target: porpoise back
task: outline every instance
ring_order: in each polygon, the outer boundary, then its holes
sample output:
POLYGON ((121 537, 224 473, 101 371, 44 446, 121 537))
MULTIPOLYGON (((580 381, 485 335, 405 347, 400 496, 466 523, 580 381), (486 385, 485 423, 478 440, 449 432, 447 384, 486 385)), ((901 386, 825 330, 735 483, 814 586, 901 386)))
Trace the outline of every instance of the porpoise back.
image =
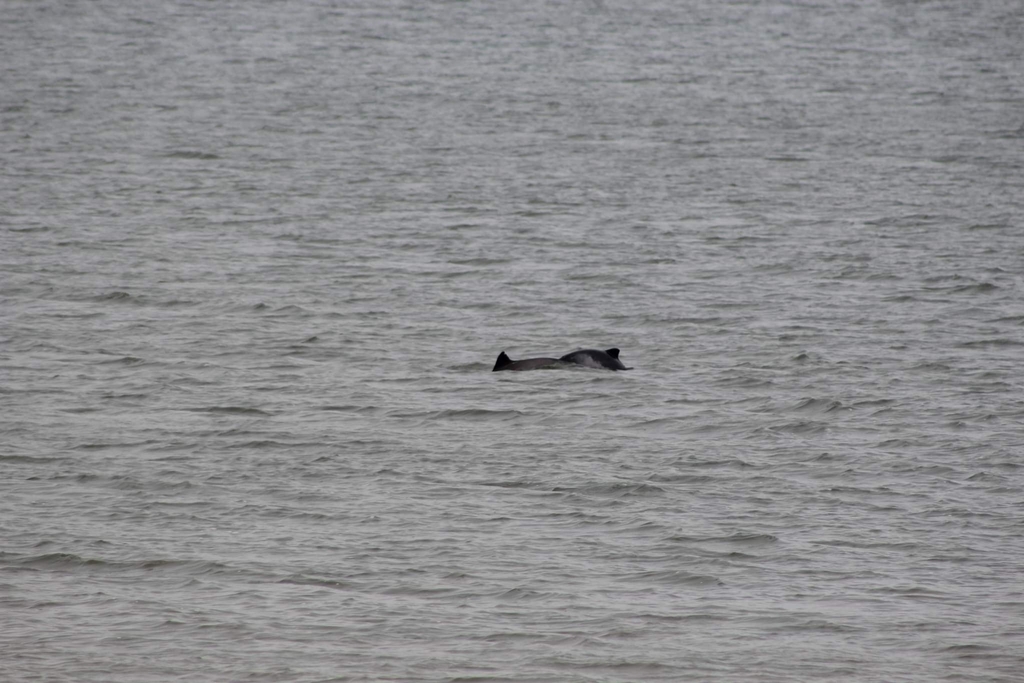
POLYGON ((618 348, 611 348, 604 351, 592 349, 586 349, 573 352, 562 356, 559 360, 584 366, 594 368, 602 368, 614 370, 625 370, 632 369, 626 367, 618 358, 620 352, 618 348))
POLYGON ((542 357, 512 361, 503 350, 499 355, 492 371, 500 371, 505 370, 518 371, 538 369, 564 364, 559 359, 542 357))

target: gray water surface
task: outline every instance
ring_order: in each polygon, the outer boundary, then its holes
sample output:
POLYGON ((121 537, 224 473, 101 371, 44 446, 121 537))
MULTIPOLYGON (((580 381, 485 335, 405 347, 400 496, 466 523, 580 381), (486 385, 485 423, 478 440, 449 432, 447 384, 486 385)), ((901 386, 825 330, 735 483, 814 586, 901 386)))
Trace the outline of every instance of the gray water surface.
POLYGON ((532 2, 41 2, 4 2, 0 33, 0 675, 6 681, 1021 681, 1024 659, 1024 15, 1018 2, 532 2), (631 372, 578 368, 490 373, 499 351, 520 358, 615 346, 631 372))

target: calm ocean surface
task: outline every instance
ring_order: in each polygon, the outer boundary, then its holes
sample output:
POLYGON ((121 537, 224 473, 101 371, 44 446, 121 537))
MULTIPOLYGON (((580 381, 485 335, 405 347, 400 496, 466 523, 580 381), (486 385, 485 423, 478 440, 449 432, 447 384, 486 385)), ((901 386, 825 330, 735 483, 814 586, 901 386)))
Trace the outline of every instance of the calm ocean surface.
POLYGON ((627 681, 1024 681, 1024 10, 1018 0, 815 2, 776 1, 250 2, 8 0, 0 8, 0 681, 16 682, 627 681), (492 374, 500 350, 519 358, 618 346, 629 373, 576 368, 492 374))

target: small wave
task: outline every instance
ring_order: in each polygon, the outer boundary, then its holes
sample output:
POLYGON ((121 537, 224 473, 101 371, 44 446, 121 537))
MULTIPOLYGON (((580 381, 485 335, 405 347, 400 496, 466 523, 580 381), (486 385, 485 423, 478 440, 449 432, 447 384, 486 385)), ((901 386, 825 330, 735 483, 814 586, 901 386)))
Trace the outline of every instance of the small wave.
POLYGON ((29 226, 27 227, 12 227, 6 229, 9 232, 26 234, 24 233, 35 233, 48 232, 54 229, 49 226, 29 226))
POLYGON ((93 567, 112 566, 103 560, 87 558, 71 553, 56 552, 20 558, 17 564, 24 567, 35 569, 65 569, 69 570, 84 567, 93 567))
POLYGON ((897 587, 885 586, 883 587, 868 589, 872 592, 897 595, 910 598, 944 600, 949 598, 945 592, 919 586, 897 587))
POLYGON ((166 153, 164 158, 199 160, 217 160, 221 158, 219 155, 212 153, 188 150, 179 150, 166 153))
POLYGON ((856 495, 867 496, 890 496, 894 495, 893 490, 887 487, 883 486, 874 489, 848 485, 835 485, 822 490, 827 493, 856 495))
POLYGON ((529 489, 536 489, 543 488, 543 486, 537 482, 527 481, 480 481, 475 484, 481 486, 514 489, 522 488, 529 489))
POLYGON ((772 380, 763 378, 741 375, 726 378, 715 383, 719 386, 734 388, 751 388, 770 387, 775 384, 772 380))
POLYGON ((703 317, 690 317, 666 318, 664 322, 672 322, 680 324, 705 325, 713 325, 717 326, 725 321, 725 318, 718 316, 707 316, 703 317))
POLYGON ((719 467, 743 469, 757 467, 739 458, 726 458, 719 460, 711 460, 689 461, 682 462, 677 464, 695 468, 715 468, 719 467))
MULTIPOLYGON (((456 223, 445 226, 445 229, 452 231, 475 230, 483 226, 477 223, 464 223, 456 223)), ((505 262, 503 260, 494 260, 495 263, 505 262)), ((483 261, 487 261, 488 259, 477 259, 483 261)), ((454 263, 459 263, 459 261, 451 261, 454 263)), ((478 260, 476 259, 470 259, 473 260, 478 260)))
MULTIPOLYGON (((196 486, 186 479, 172 482, 151 479, 143 480, 125 475, 112 476, 86 473, 73 474, 75 475, 57 474, 47 478, 52 481, 73 481, 80 484, 94 484, 106 486, 116 489, 136 491, 145 490, 178 490, 191 488, 196 486)), ((77 448, 87 450, 95 449, 99 450, 122 447, 121 445, 92 445, 88 444, 77 448)))
POLYGON ((263 439, 249 441, 228 446, 231 449, 242 449, 246 450, 251 449, 268 449, 277 450, 291 447, 292 445, 271 439, 263 439))
POLYGON ((664 489, 653 484, 635 483, 612 483, 608 484, 598 484, 579 487, 554 487, 551 491, 563 493, 572 493, 593 496, 617 498, 661 496, 665 493, 664 489))
POLYGON ((972 644, 962 644, 960 645, 953 645, 945 648, 941 651, 951 654, 961 659, 976 659, 983 658, 1002 657, 1004 654, 1001 649, 986 645, 972 644))
POLYGON ((950 365, 941 362, 933 361, 926 361, 914 365, 909 368, 912 371, 924 370, 925 371, 932 371, 944 373, 950 371, 951 369, 950 365))
POLYGON ((181 569, 187 569, 189 575, 220 573, 233 570, 227 566, 217 562, 198 560, 183 560, 162 558, 121 564, 124 568, 135 568, 150 571, 181 569))
POLYGON ((958 348, 963 348, 967 349, 976 348, 1001 347, 1011 347, 1024 346, 1024 340, 1008 338, 995 338, 991 339, 979 340, 957 344, 958 348))
POLYGON ((774 543, 779 540, 777 536, 771 534, 743 533, 738 532, 729 536, 707 539, 718 541, 731 543, 750 544, 757 545, 774 543))
POLYGON ((88 451, 94 451, 125 448, 136 448, 151 445, 158 442, 151 440, 145 440, 143 441, 117 442, 89 442, 78 444, 73 447, 75 450, 88 451))
POLYGON ((990 473, 985 471, 981 471, 967 477, 967 481, 977 481, 997 483, 1006 481, 1005 477, 995 474, 990 473))
POLYGON ((162 301, 154 301, 153 304, 160 308, 174 308, 194 306, 198 305, 199 302, 190 300, 180 299, 170 299, 162 301))
POLYGON ((421 597, 426 597, 445 596, 454 593, 457 589, 446 587, 423 587, 407 584, 402 584, 383 589, 381 592, 386 595, 421 597))
POLYGON ((889 282, 900 281, 904 279, 903 277, 897 274, 889 273, 874 273, 867 276, 865 279, 870 282, 889 282))
POLYGON ((683 474, 657 474, 651 477, 653 481, 663 483, 686 484, 702 484, 717 481, 716 477, 705 475, 683 474))
POLYGON ((725 614, 699 613, 685 613, 681 612, 663 613, 651 613, 642 612, 634 614, 634 618, 642 622, 668 623, 687 622, 726 622, 732 618, 725 614))
POLYGON ((380 409, 375 406, 345 405, 328 405, 319 407, 321 411, 348 413, 376 413, 380 409))
POLYGON ((800 412, 818 412, 827 413, 846 408, 841 402, 831 399, 826 399, 804 398, 791 408, 792 410, 800 412))
POLYGON ((760 428, 753 430, 751 436, 759 438, 765 434, 796 434, 800 435, 811 434, 818 434, 828 430, 828 426, 826 423, 812 420, 802 420, 804 421, 788 422, 760 428))
POLYGON ((786 625, 779 627, 783 630, 790 631, 822 631, 838 633, 850 633, 863 631, 864 629, 823 619, 806 619, 793 624, 786 625))
POLYGON ((127 292, 121 291, 113 291, 108 293, 92 297, 92 300, 97 301, 128 301, 133 299, 132 295, 127 292))
POLYGON ((149 394, 141 393, 108 393, 101 396, 102 399, 107 400, 129 400, 134 401, 143 400, 149 397, 149 394))
POLYGON ((869 220, 865 221, 865 225, 883 227, 911 227, 931 225, 938 221, 943 220, 943 216, 921 213, 915 213, 913 214, 908 214, 889 216, 883 216, 873 220, 869 220))
POLYGON ((952 293, 981 294, 987 294, 1000 289, 997 285, 986 282, 976 283, 978 284, 965 285, 952 288, 948 290, 952 293))
POLYGON ((21 455, 6 455, 0 454, 0 463, 35 464, 39 464, 44 463, 48 464, 63 461, 65 458, 57 456, 49 457, 44 457, 21 455))
POLYGON ((356 585, 345 581, 315 578, 302 575, 295 575, 280 580, 276 583, 290 585, 307 586, 311 586, 336 590, 351 590, 357 587, 356 585))
POLYGON ((1012 323, 1020 325, 1024 325, 1024 315, 1014 315, 1010 316, 1005 316, 993 319, 987 321, 985 322, 1004 323, 1012 323))
POLYGON ((102 361, 99 363, 106 365, 125 365, 130 366, 145 363, 144 359, 133 356, 123 356, 118 358, 102 361))
POLYGON ((99 311, 85 312, 77 312, 63 312, 50 314, 50 317, 57 319, 68 320, 82 320, 101 317, 105 314, 99 311))
POLYGON ((303 307, 291 304, 275 308, 268 313, 268 317, 289 317, 294 316, 309 317, 313 315, 310 311, 303 307))
POLYGON ((673 425, 683 421, 687 418, 684 416, 671 416, 651 419, 642 421, 630 426, 631 428, 648 429, 655 426, 664 425, 673 425))
POLYGON ((690 543, 717 543, 738 544, 746 546, 753 546, 777 543, 779 539, 775 535, 763 533, 749 533, 737 532, 727 536, 692 537, 683 535, 676 535, 669 537, 670 541, 690 543))
POLYGON ((866 399, 866 400, 854 402, 851 406, 853 408, 889 406, 896 402, 892 399, 866 399))
MULTIPOLYGON (((453 371, 464 374, 476 374, 485 371, 490 371, 493 366, 493 362, 474 361, 467 363, 457 364, 450 366, 453 371)), ((538 372, 546 369, 539 369, 538 372)), ((513 374, 511 373, 503 373, 506 374, 513 374)))
POLYGON ((426 275, 432 275, 443 280, 450 280, 470 276, 478 275, 483 271, 477 270, 463 270, 459 271, 441 272, 426 275))
POLYGON ((521 587, 516 587, 502 592, 498 597, 503 600, 523 601, 534 600, 544 600, 551 597, 551 594, 521 587))
POLYGON ((218 414, 243 415, 262 416, 268 417, 272 414, 255 408, 236 406, 212 406, 214 407, 196 408, 190 408, 182 409, 188 412, 194 412, 218 414))
POLYGON ((810 462, 840 462, 846 459, 842 456, 838 456, 827 452, 823 452, 810 458, 810 462))
POLYGON ((724 585, 723 581, 714 576, 695 574, 681 570, 664 570, 662 571, 652 571, 629 575, 625 580, 632 581, 666 583, 674 585, 693 586, 724 585))
POLYGON ((894 543, 888 542, 858 542, 850 540, 820 540, 811 542, 820 545, 866 549, 888 549, 895 550, 912 551, 921 549, 923 546, 917 543, 903 542, 894 543))
POLYGON ((464 409, 449 409, 440 411, 408 412, 392 412, 387 416, 398 418, 423 418, 429 420, 490 421, 504 421, 524 417, 525 413, 515 410, 464 409))

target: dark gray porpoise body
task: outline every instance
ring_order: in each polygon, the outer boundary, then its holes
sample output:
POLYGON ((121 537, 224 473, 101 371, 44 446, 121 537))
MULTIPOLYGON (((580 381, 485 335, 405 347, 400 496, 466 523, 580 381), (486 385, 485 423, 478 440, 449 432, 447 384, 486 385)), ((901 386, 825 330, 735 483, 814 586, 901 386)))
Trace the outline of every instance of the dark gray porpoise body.
POLYGON ((501 352, 492 371, 510 370, 514 371, 531 370, 560 365, 564 364, 558 359, 545 357, 525 359, 513 361, 503 352, 501 352))
POLYGON ((545 357, 525 359, 513 361, 504 352, 500 353, 492 371, 510 370, 517 371, 563 366, 573 364, 593 368, 617 370, 629 370, 622 362, 618 360, 619 348, 612 348, 605 351, 591 349, 579 350, 563 356, 559 359, 545 357))
POLYGON ((590 349, 579 350, 565 355, 560 358, 561 361, 567 362, 594 368, 604 368, 614 370, 630 370, 618 359, 619 353, 619 348, 612 348, 605 351, 590 349))

